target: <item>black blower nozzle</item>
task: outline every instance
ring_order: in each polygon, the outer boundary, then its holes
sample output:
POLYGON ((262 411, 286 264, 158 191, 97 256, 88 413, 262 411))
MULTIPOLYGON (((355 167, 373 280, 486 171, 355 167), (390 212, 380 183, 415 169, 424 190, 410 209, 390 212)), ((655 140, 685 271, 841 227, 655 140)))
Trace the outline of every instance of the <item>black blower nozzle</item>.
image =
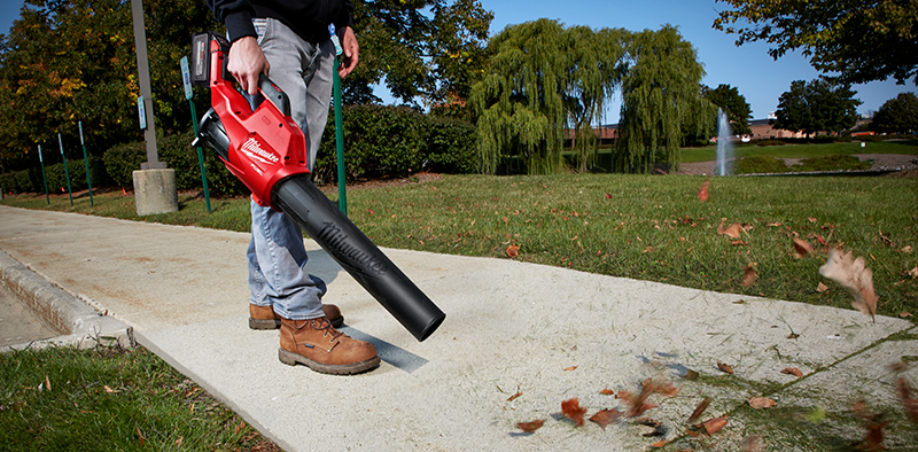
POLYGON ((401 270, 393 263, 309 180, 308 173, 289 177, 275 185, 273 203, 298 224, 405 327, 421 342, 433 333, 445 318, 445 314, 437 308, 425 294, 413 284, 401 270))

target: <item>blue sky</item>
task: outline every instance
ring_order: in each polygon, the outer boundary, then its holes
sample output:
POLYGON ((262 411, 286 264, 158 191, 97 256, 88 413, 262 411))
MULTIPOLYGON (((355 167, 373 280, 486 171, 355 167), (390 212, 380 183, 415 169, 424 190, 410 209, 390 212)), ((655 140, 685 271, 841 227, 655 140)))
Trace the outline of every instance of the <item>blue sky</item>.
MULTIPOLYGON (((735 36, 714 30, 711 26, 719 10, 726 9, 724 4, 709 0, 649 0, 620 2, 605 0, 482 0, 482 5, 494 13, 491 30, 492 36, 510 25, 543 18, 556 19, 567 26, 584 25, 594 28, 623 28, 634 31, 659 28, 666 23, 677 26, 683 37, 694 45, 707 73, 702 82, 712 87, 725 83, 737 88, 751 106, 754 118, 763 119, 776 108, 780 95, 788 90, 793 80, 814 80, 819 74, 799 53, 789 54, 776 61, 767 55, 768 46, 760 43, 747 44, 741 47, 734 46, 735 36)), ((914 84, 898 85, 892 80, 853 86, 863 104, 858 108, 861 114, 877 110, 884 102, 902 92, 918 93, 914 84)), ((3 0, 0 4, 0 32, 6 33, 14 20, 18 18, 22 0, 3 0)), ((619 105, 616 100, 611 107, 606 122, 617 122, 619 105)))

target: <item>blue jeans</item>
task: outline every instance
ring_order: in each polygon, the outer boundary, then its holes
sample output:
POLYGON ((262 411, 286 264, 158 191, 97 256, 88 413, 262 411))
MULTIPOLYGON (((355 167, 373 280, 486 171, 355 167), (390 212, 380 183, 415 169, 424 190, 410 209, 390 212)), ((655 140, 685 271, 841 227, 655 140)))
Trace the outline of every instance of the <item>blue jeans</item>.
MULTIPOLYGON (((303 320, 323 317, 321 298, 326 293, 326 284, 317 277, 307 274, 303 269, 307 260, 301 229, 284 214, 251 201, 252 230, 252 236, 247 252, 249 276, 250 303, 261 306, 272 305, 276 314, 288 319, 303 320)), ((258 34, 258 42, 270 65, 269 78, 289 96, 292 118, 303 130, 307 144, 307 167, 312 170, 326 123, 331 95, 335 52, 333 44, 327 40, 317 46, 303 40, 280 21, 270 19, 252 19, 258 34)))

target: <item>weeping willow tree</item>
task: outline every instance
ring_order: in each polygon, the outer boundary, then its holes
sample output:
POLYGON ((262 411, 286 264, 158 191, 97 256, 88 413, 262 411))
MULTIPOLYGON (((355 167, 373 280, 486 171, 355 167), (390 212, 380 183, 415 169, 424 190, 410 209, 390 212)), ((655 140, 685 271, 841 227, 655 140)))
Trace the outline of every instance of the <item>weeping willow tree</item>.
MULTIPOLYGON (((566 129, 572 124, 576 130, 587 129, 592 137, 591 122, 598 118, 620 78, 620 64, 623 52, 621 39, 625 32, 601 31, 597 33, 586 27, 566 29, 557 21, 542 19, 536 21, 510 26, 489 41, 490 57, 482 79, 472 89, 471 104, 477 118, 482 172, 493 174, 504 159, 517 158, 529 174, 552 174, 563 168, 562 150, 566 129)), ((587 154, 586 150, 580 154, 581 166, 586 166, 587 154)))
POLYGON ((579 171, 584 172, 595 162, 597 155, 597 142, 593 125, 599 125, 608 101, 613 95, 624 74, 625 68, 623 61, 625 50, 624 45, 629 33, 622 29, 603 29, 596 32, 587 27, 572 27, 567 32, 569 43, 568 85, 564 93, 564 97, 569 129, 574 133, 573 147, 576 153, 579 171))
POLYGON ((622 104, 619 137, 614 158, 615 169, 624 172, 650 172, 654 163, 663 163, 674 169, 678 169, 680 162, 679 150, 683 140, 683 134, 687 129, 699 134, 707 132, 705 124, 713 124, 716 111, 713 105, 702 97, 700 82, 705 73, 691 44, 683 39, 675 27, 667 25, 658 31, 646 30, 634 35, 628 47, 628 52, 631 63, 622 81, 622 104))

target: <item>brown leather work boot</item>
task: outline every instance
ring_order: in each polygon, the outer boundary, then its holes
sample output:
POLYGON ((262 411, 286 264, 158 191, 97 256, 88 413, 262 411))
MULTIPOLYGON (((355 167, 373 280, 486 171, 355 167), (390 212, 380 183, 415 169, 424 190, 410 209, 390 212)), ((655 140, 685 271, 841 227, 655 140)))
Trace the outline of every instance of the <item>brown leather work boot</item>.
MULTIPOLYGON (((280 328, 282 318, 276 314, 271 306, 258 306, 250 303, 250 313, 249 328, 259 330, 275 329, 280 328)), ((340 328, 343 324, 343 317, 340 310, 336 305, 330 304, 323 304, 323 311, 326 317, 335 328, 340 328)))
POLYGON ((280 330, 280 339, 279 360, 285 364, 291 365, 302 364, 319 373, 340 375, 360 373, 376 367, 381 363, 376 350, 372 344, 354 339, 334 329, 326 318, 309 320, 294 320, 282 319, 280 330))

